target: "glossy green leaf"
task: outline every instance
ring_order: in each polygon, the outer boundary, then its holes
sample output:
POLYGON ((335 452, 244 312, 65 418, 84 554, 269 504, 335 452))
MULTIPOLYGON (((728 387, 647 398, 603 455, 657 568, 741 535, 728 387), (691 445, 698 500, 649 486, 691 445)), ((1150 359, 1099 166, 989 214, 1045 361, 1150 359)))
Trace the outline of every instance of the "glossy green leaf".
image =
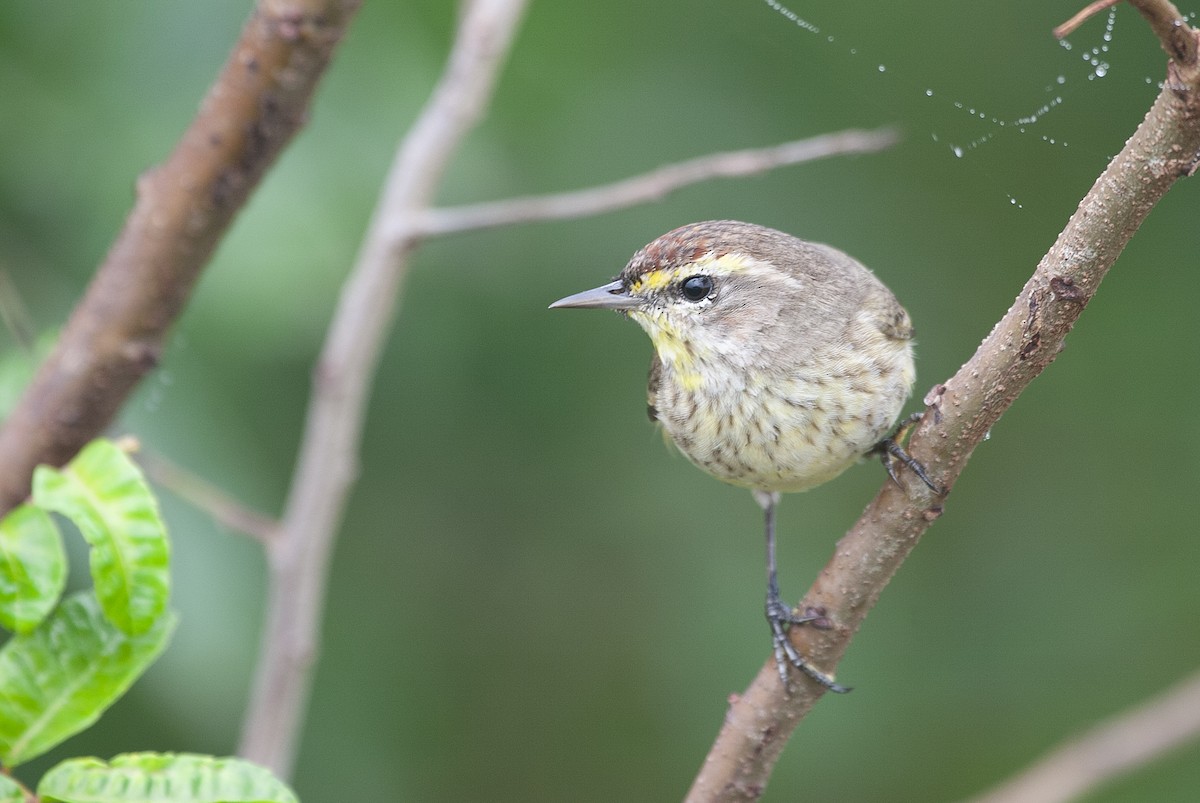
POLYGON ((0 520, 0 625, 11 631, 25 634, 35 628, 52 610, 65 586, 67 563, 60 532, 52 519, 45 511, 28 504, 22 504, 0 520))
POLYGON ((117 700, 165 648, 174 626, 175 615, 167 613, 148 630, 133 637, 126 634, 105 617, 91 591, 70 595, 41 626, 29 634, 13 636, 0 650, 0 762, 9 768, 35 757, 93 723, 104 710, 117 700))
POLYGON ((8 776, 0 775, 0 803, 26 803, 27 799, 22 788, 18 783, 8 776))
POLYGON ((107 763, 95 758, 83 758, 64 761, 45 774, 38 786, 38 793, 44 803, 210 803, 298 803, 295 794, 266 769, 241 759, 188 754, 131 753, 117 756, 107 763))
POLYGON ((104 439, 91 442, 62 470, 39 465, 33 478, 33 500, 36 505, 61 514, 75 523, 91 546, 90 564, 96 592, 106 615, 124 632, 135 635, 153 626, 166 608, 169 592, 169 544, 156 500, 138 468, 118 446, 104 439))

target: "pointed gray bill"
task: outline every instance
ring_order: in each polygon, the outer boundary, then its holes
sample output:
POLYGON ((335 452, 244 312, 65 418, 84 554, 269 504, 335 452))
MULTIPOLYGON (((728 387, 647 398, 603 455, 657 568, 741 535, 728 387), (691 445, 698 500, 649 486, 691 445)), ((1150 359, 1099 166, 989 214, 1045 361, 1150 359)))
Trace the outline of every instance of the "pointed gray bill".
POLYGON ((619 310, 633 309, 640 305, 640 301, 630 296, 621 281, 617 280, 600 287, 574 294, 552 303, 548 308, 595 308, 619 310))

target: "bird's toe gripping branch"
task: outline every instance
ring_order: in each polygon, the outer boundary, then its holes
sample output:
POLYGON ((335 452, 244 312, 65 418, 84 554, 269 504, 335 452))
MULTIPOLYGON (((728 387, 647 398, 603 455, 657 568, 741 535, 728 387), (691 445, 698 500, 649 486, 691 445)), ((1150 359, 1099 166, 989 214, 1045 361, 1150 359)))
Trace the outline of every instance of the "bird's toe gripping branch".
POLYGON ((821 613, 807 610, 804 616, 796 615, 777 595, 773 598, 768 597, 766 605, 766 616, 772 632, 775 659, 781 682, 786 690, 789 686, 789 668, 794 667, 830 691, 837 693, 848 693, 850 688, 839 684, 829 675, 813 667, 798 651, 788 636, 788 631, 792 625, 807 623, 825 619, 821 613))
POLYGON ((915 425, 923 418, 923 413, 916 412, 900 422, 892 435, 881 440, 872 448, 871 452, 879 455, 887 473, 893 482, 900 485, 895 462, 901 463, 914 473, 931 491, 940 496, 947 492, 929 477, 923 465, 908 454, 901 444, 915 425))

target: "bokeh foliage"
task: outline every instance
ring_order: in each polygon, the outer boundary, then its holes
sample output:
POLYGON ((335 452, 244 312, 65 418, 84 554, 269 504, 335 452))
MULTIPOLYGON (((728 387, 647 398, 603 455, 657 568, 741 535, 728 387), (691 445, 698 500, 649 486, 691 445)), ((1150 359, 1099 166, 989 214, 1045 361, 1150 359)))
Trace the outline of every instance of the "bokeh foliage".
MULTIPOLYGON (((909 307, 920 337, 917 398, 969 356, 1152 100, 1166 60, 1133 11, 1121 7, 1099 80, 1084 56, 1104 44, 1100 17, 1059 47, 1048 32, 1081 4, 795 3, 822 33, 807 33, 756 0, 533 4, 489 116, 459 156, 441 196, 452 203, 587 186, 713 150, 762 145, 852 126, 898 125, 906 139, 893 151, 690 188, 661 203, 582 221, 524 226, 433 241, 418 254, 372 400, 360 479, 336 555, 315 696, 295 785, 302 799, 457 800, 660 800, 680 797, 717 730, 725 702, 766 659, 759 513, 745 492, 719 486, 663 447, 641 410, 648 341, 615 315, 545 312, 550 300, 609 279, 637 247, 675 225, 703 218, 740 217, 838 245, 873 267, 909 307), (1021 134, 1015 124, 1060 95, 1064 101, 1021 134)), ((1066 736, 1168 685, 1200 664, 1197 630, 1200 419, 1194 414, 1200 341, 1190 330, 1200 243, 1194 182, 1182 182, 1149 218, 1093 301, 1059 360, 1006 415, 972 461, 939 521, 884 595, 838 673, 856 692, 821 703, 782 758, 766 799, 930 800, 959 798, 1002 778, 1066 736)), ((157 372, 129 406, 119 426, 259 508, 276 513, 286 490, 315 353, 395 145, 439 73, 455 17, 451 3, 366 3, 322 87, 310 122, 223 243, 157 372)), ((97 4, 12 0, 0 6, 0 256, 40 330, 59 326, 121 223, 136 175, 168 152, 236 38, 248 2, 97 4)), ((163 511, 174 535, 174 604, 182 616, 170 651, 101 723, 44 760, 151 748, 221 754, 234 750, 260 623, 262 567, 258 548, 166 494, 163 511)), ((781 507, 783 592, 796 598, 883 477, 873 463, 781 507)), ((1187 799, 1200 785, 1200 748, 1193 747, 1095 796, 1102 801, 1187 799)))

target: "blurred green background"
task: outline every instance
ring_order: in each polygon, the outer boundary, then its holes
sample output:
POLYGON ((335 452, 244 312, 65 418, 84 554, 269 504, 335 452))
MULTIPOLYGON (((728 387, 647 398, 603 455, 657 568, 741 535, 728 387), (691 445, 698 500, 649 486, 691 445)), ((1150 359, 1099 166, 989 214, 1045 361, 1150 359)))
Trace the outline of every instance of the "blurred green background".
MULTIPOLYGON (((320 662, 294 785, 305 800, 668 800, 681 798, 718 729, 729 693, 740 691, 767 658, 760 516, 748 493, 717 484, 665 447, 642 411, 649 344, 639 328, 610 314, 546 312, 553 299, 609 280, 640 245, 683 222, 723 216, 751 220, 842 247, 876 270, 909 308, 919 331, 919 397, 958 368, 1007 307, 1084 193, 1151 104, 1166 58, 1132 9, 1119 7, 1109 43, 1101 15, 1060 47, 1048 33, 1082 2, 934 3, 794 2, 793 9, 821 29, 810 34, 758 0, 610 3, 533 2, 488 117, 458 155, 440 196, 448 204, 583 187, 716 150, 765 145, 849 127, 898 126, 905 141, 887 153, 787 168, 760 178, 703 183, 656 204, 580 221, 522 226, 433 241, 417 254, 370 405, 360 478, 335 555, 320 662), (1088 60, 1093 46, 1108 69, 1098 78, 1088 60), (1054 106, 1021 133, 1015 121, 1054 106)), ((838 671, 855 693, 822 701, 784 753, 765 800, 955 800, 1003 779, 1064 738, 1168 686, 1200 666, 1200 569, 1196 301, 1200 189, 1193 180, 1174 189, 1128 247, 1058 360, 1008 412, 973 458, 940 519, 885 593, 838 671)), ((397 141, 425 100, 444 58, 457 11, 445 1, 375 2, 361 10, 321 89, 309 124, 241 216, 202 281, 161 366, 128 406, 118 427, 263 511, 278 513, 288 484, 315 354, 397 141)), ((0 7, 0 257, 40 331, 60 327, 124 219, 136 176, 168 153, 230 49, 249 10, 249 2, 76 3, 11 0, 0 7)), ((166 657, 99 725, 18 774, 28 781, 61 756, 147 749, 233 752, 261 622, 263 567, 259 548, 164 491, 164 510, 174 535, 178 633, 166 657)), ((884 477, 872 463, 781 506, 781 570, 785 596, 797 599, 884 477)), ((1094 795, 1101 801, 1192 800, 1200 788, 1200 747, 1194 745, 1094 795)))

